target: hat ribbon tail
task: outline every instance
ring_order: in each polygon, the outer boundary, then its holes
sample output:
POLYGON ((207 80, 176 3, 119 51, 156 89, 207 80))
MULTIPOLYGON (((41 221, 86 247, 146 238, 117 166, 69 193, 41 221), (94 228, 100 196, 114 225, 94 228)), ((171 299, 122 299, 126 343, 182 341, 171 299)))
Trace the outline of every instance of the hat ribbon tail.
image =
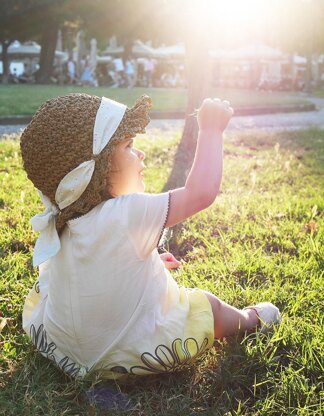
POLYGON ((56 217, 59 211, 55 205, 51 203, 51 201, 39 191, 42 200, 46 208, 43 213, 35 215, 31 220, 31 224, 34 230, 40 233, 35 245, 34 251, 33 262, 33 267, 39 266, 39 265, 57 254, 61 247, 60 240, 56 228, 56 217))

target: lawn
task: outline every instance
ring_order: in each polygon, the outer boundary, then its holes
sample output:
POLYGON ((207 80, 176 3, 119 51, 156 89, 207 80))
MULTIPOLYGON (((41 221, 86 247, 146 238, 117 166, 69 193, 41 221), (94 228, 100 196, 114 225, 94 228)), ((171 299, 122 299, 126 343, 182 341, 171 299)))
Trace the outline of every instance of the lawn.
POLYGON ((313 95, 317 97, 324 98, 324 88, 322 87, 323 88, 319 88, 314 91, 313 90, 313 95))
MULTIPOLYGON (((137 97, 142 94, 147 94, 151 96, 153 100, 153 110, 158 111, 184 111, 186 106, 187 98, 187 90, 183 89, 139 88, 128 89, 120 88, 61 86, 25 85, 0 85, 0 116, 9 115, 32 115, 43 102, 48 99, 73 92, 82 92, 102 96, 106 96, 112 99, 123 102, 129 106, 133 105, 137 97)), ((304 104, 309 102, 305 99, 296 94, 289 94, 286 92, 277 92, 269 93, 247 90, 217 89, 219 90, 212 89, 209 94, 213 97, 218 97, 229 100, 236 108, 242 107, 279 106, 285 105, 304 104)))
MULTIPOLYGON (((92 388, 90 383, 72 381, 33 349, 21 326, 21 315, 24 298, 38 276, 31 266, 31 258, 35 237, 29 225, 29 218, 42 209, 36 193, 23 172, 18 142, 10 140, 0 141, 0 175, 2 186, 0 190, 0 306, 1 310, 0 395, 0 414, 8 416, 27 415, 141 415, 145 416, 180 415, 319 415, 324 413, 324 385, 323 284, 324 131, 309 130, 296 132, 274 133, 226 133, 224 173, 221 193, 212 206, 184 223, 180 233, 165 245, 184 263, 181 270, 172 272, 178 284, 207 289, 236 306, 240 307, 267 300, 272 301, 282 310, 283 324, 270 335, 253 334, 241 341, 226 340, 211 350, 193 367, 183 372, 139 379, 128 385, 114 386, 129 398, 133 410, 103 412, 85 399, 85 392, 92 388)), ((169 138, 161 137, 152 142, 140 137, 137 144, 146 151, 147 191, 160 192, 167 178, 180 135, 169 138)))

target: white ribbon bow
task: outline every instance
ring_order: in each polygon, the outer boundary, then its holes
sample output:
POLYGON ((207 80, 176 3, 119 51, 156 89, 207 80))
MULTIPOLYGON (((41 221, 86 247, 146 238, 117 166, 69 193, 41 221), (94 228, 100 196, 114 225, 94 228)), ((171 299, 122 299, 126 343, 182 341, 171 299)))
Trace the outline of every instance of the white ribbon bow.
POLYGON ((51 202, 49 198, 44 195, 39 191, 41 199, 45 206, 45 209, 43 213, 35 215, 31 220, 32 227, 35 231, 40 232, 40 235, 36 242, 35 249, 34 247, 33 265, 34 267, 39 265, 45 261, 50 257, 55 255, 59 250, 61 246, 59 237, 56 230, 56 223, 55 218, 59 211, 51 202))
MULTIPOLYGON (((46 209, 42 214, 38 214, 31 219, 31 223, 34 230, 41 233, 34 248, 33 266, 37 266, 57 254, 61 247, 60 240, 56 228, 56 217, 59 211, 57 207, 44 195, 39 191, 42 200, 46 209)), ((93 134, 93 155, 96 156, 104 149, 117 129, 123 117, 127 107, 122 104, 102 96, 101 103, 97 112, 95 122, 93 134)), ((83 162, 64 177, 59 184, 55 194, 55 200, 58 206, 61 210, 78 200, 89 184, 91 180, 95 167, 94 159, 83 162)))

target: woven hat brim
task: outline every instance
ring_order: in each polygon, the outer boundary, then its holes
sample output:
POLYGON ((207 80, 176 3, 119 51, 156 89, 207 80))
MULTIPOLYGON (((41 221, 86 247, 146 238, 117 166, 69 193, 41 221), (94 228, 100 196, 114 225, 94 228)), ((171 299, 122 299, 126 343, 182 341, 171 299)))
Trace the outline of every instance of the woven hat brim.
POLYGON ((134 137, 138 134, 143 134, 146 132, 145 127, 150 123, 149 110, 152 105, 152 101, 150 97, 146 95, 143 95, 137 99, 133 107, 127 108, 123 118, 120 124, 115 133, 111 139, 111 142, 121 141, 129 138, 134 137))

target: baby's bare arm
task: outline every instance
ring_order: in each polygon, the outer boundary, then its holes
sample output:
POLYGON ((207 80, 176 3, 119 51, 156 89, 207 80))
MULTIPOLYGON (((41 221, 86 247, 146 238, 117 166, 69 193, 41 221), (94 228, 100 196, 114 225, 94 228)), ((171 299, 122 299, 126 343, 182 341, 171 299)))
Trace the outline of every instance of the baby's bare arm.
POLYGON ((199 130, 196 151, 194 161, 184 187, 177 189, 171 191, 171 199, 168 219, 166 227, 172 226, 180 222, 211 205, 218 194, 221 182, 223 165, 223 139, 222 134, 233 114, 233 109, 229 107, 229 103, 216 100, 206 99, 198 111, 198 120, 199 130))

